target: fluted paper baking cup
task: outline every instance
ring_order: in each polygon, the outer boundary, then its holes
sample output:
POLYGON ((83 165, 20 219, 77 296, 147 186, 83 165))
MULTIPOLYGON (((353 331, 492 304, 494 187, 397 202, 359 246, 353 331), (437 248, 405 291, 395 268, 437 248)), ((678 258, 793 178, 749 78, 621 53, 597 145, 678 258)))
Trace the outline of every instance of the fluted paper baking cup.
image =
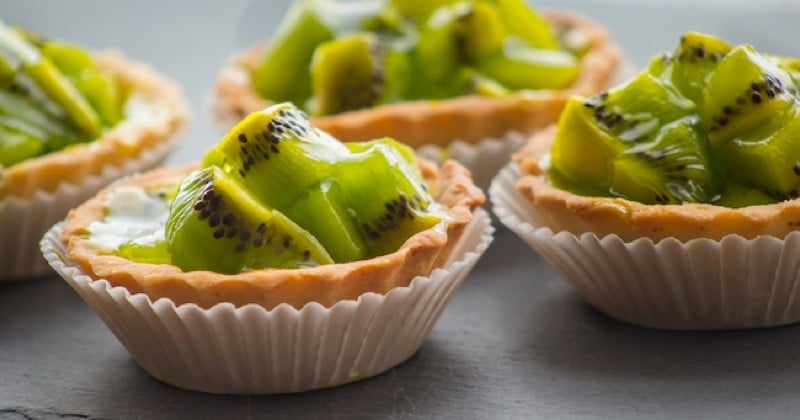
POLYGON ((534 249, 580 294, 597 309, 619 320, 645 326, 669 329, 723 329, 769 327, 800 321, 800 232, 792 232, 783 239, 767 236, 749 239, 733 234, 726 236, 719 241, 703 238, 683 242, 670 237, 656 243, 645 237, 627 243, 614 234, 599 238, 590 232, 577 236, 568 232, 554 232, 544 225, 534 209, 517 190, 518 169, 511 163, 493 181, 490 191, 493 208, 500 221, 517 234, 534 249))
POLYGON ((508 163, 512 154, 518 150, 525 144, 527 137, 521 133, 515 131, 511 131, 499 138, 485 138, 473 144, 462 140, 454 140, 445 148, 430 144, 423 145, 417 149, 417 154, 438 163, 448 159, 453 159, 459 162, 471 171, 474 183, 485 191, 488 187, 492 179, 502 167, 508 163))
POLYGON ((41 241, 42 252, 50 264, 96 312, 141 366, 157 379, 182 388, 216 393, 259 394, 296 392, 334 386, 377 375, 401 363, 417 351, 448 301, 491 242, 493 230, 487 213, 479 208, 444 268, 434 270, 430 275, 413 279, 409 286, 394 288, 384 295, 367 292, 356 300, 341 301, 329 308, 311 302, 299 310, 285 303, 270 310, 254 304, 237 307, 225 302, 206 310, 194 304, 175 305, 170 299, 151 300, 144 294, 132 294, 124 287, 112 287, 105 279, 93 280, 67 259, 62 243, 58 239, 63 224, 55 225, 41 241))
POLYGON ((126 160, 123 166, 106 165, 101 173, 87 177, 80 184, 62 183, 52 192, 38 191, 28 198, 23 199, 11 197, 0 200, 0 282, 7 280, 19 280, 44 275, 52 271, 40 253, 38 242, 49 228, 66 216, 67 212, 96 194, 102 187, 123 176, 157 167, 165 160, 177 142, 177 138, 173 136, 169 141, 162 142, 152 148, 142 151, 138 157, 126 160))

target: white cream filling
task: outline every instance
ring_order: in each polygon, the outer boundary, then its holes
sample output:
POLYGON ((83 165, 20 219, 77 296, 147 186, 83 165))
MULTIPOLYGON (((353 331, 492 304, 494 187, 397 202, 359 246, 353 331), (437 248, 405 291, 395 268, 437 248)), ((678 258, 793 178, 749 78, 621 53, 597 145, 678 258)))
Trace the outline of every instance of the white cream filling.
POLYGON ((165 240, 165 234, 164 230, 169 213, 168 205, 162 198, 146 193, 142 188, 133 186, 124 186, 113 191, 107 196, 106 203, 107 215, 103 220, 92 222, 88 228, 90 234, 88 242, 97 248, 106 251, 117 251, 123 244, 154 245, 165 240))

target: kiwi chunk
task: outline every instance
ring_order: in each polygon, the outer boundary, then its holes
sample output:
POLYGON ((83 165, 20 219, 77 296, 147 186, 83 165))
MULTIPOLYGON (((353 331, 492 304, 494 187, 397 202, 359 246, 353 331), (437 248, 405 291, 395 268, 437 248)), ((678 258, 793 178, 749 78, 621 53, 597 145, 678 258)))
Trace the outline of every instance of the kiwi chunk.
POLYGON ((342 185, 347 186, 343 190, 343 197, 357 224, 360 228, 370 251, 369 257, 396 251, 407 238, 417 232, 430 228, 441 221, 430 198, 422 184, 412 181, 418 177, 410 171, 405 157, 394 148, 386 144, 375 144, 364 152, 357 153, 333 168, 336 177, 342 185))
POLYGON ((363 258, 368 254, 368 250, 355 219, 350 215, 344 203, 341 186, 335 178, 327 177, 305 189, 300 196, 283 212, 295 222, 317 238, 335 261, 340 262, 355 261, 363 258))
POLYGON ((376 36, 368 34, 360 34, 322 43, 316 50, 311 66, 311 75, 314 98, 312 109, 315 114, 325 115, 371 107, 381 102, 385 94, 387 81, 384 75, 384 50, 376 36))
POLYGON ((690 116, 665 125, 661 128, 653 141, 635 145, 624 152, 613 161, 611 169, 610 192, 614 195, 649 204, 677 204, 685 202, 709 202, 720 193, 719 175, 713 162, 708 142, 700 132, 697 116, 690 116))
POLYGON ((577 78, 579 71, 578 61, 571 53, 555 50, 536 49, 510 38, 505 44, 502 49, 478 62, 477 69, 483 74, 507 87, 515 90, 532 89, 561 89, 567 87, 577 78))
POLYGON ((305 114, 290 103, 283 103, 249 115, 226 135, 204 158, 204 166, 216 165, 231 175, 238 178, 268 206, 282 210, 294 202, 304 189, 322 179, 330 166, 350 153, 342 144, 310 125, 305 114))
POLYGON ((420 28, 419 38, 414 53, 417 84, 421 87, 410 99, 432 98, 437 99, 447 98, 472 93, 472 79, 474 72, 471 67, 479 60, 501 49, 507 33, 495 6, 485 2, 461 2, 438 8, 420 28))
POLYGON ((700 116, 706 126, 712 144, 719 144, 751 129, 770 117, 787 109, 795 102, 796 89, 790 75, 770 60, 760 55, 750 46, 737 46, 729 52, 709 76, 703 95, 703 100, 699 110, 700 116))
POLYGON ((78 141, 80 134, 77 128, 49 113, 30 98, 18 93, 0 91, 0 125, 4 125, 25 135, 41 139, 44 145, 43 153, 59 150, 71 143, 78 141))
POLYGON ((556 50, 560 48, 560 43, 556 35, 552 30, 548 22, 534 10, 528 6, 524 0, 495 0, 501 16, 510 33, 515 36, 524 40, 532 46, 541 49, 556 50))
POLYGON ((776 200, 783 200, 791 198, 797 198, 800 187, 800 148, 797 141, 800 137, 800 105, 796 104, 790 109, 767 120, 754 129, 738 136, 720 146, 719 154, 729 169, 729 177, 747 186, 760 188, 776 200))
POLYGON ((616 156, 636 145, 654 141, 661 126, 689 115, 693 110, 693 104, 678 94, 671 88, 647 72, 642 72, 625 84, 587 99, 570 98, 559 121, 559 128, 553 147, 552 158, 554 167, 563 176, 576 182, 586 182, 603 187, 608 186, 611 163, 616 156))
POLYGON ((665 57, 671 65, 668 74, 670 80, 684 96, 698 103, 702 102, 704 98, 703 92, 706 85, 706 78, 718 65, 730 51, 733 47, 723 40, 712 36, 696 32, 688 32, 681 38, 678 46, 672 55, 665 57))
POLYGON ((9 166, 30 158, 37 156, 43 152, 45 148, 45 144, 41 138, 27 135, 0 124, 0 166, 9 166))
POLYGON ((261 96, 277 102, 284 101, 290 101, 302 105, 311 95, 311 79, 308 70, 316 47, 321 43, 333 38, 333 29, 326 25, 317 12, 309 5, 313 2, 307 0, 294 3, 268 45, 265 55, 253 73, 253 84, 256 90, 261 96))
POLYGON ((40 94, 56 104, 82 132, 88 135, 96 135, 100 129, 100 123, 99 118, 94 110, 86 100, 48 58, 43 56, 35 47, 19 37, 14 31, 0 22, 0 59, 8 63, 19 73, 16 77, 18 83, 27 83, 27 88, 39 90, 40 94), (19 74, 26 76, 21 79, 19 74))
POLYGON ((183 181, 171 206, 165 233, 173 263, 185 271, 206 270, 229 274, 261 268, 292 268, 332 263, 332 259, 319 242, 309 233, 278 211, 264 206, 235 178, 212 166, 192 173, 183 181))

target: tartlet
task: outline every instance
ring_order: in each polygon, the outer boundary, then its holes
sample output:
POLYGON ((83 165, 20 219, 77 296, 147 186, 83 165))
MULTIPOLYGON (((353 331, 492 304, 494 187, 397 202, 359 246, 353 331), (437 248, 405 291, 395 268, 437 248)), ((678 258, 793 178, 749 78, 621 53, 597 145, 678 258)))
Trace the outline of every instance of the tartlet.
MULTIPOLYGON (((173 264, 139 262, 98 247, 93 226, 111 213, 109 201, 117 194, 136 189, 156 198, 180 185, 172 203, 165 236, 169 242, 172 219, 185 217, 179 210, 183 192, 192 188, 192 174, 207 174, 208 165, 215 171, 226 140, 241 144, 258 141, 259 133, 247 139, 237 127, 205 157, 199 171, 195 166, 161 169, 116 182, 70 213, 66 221, 55 226, 40 243, 46 259, 101 317, 143 368, 160 380, 184 388, 219 393, 274 393, 295 392, 337 385, 379 374, 410 357, 421 345, 444 306, 492 240, 492 230, 488 214, 478 207, 485 201, 482 191, 473 184, 468 171, 455 161, 446 161, 440 168, 424 160, 416 160, 427 190, 444 213, 436 224, 411 235, 393 252, 352 261, 292 268, 247 268, 228 275, 206 269, 180 269, 175 249, 169 247, 173 264)), ((195 214, 188 215, 212 226, 234 226, 233 215, 211 222, 213 216, 201 215, 214 196, 206 189, 197 190, 201 201, 188 201, 195 214)), ((285 114, 267 110, 272 119, 268 125, 290 137, 280 141, 292 141, 302 135, 283 131, 275 121, 285 114)), ((269 165, 292 151, 283 144, 281 153, 262 165, 269 165)), ((261 114, 240 124, 261 127, 261 114)), ((258 238, 253 252, 268 251, 258 238)), ((251 216, 238 212, 235 220, 244 220, 251 216)), ((228 238, 245 237, 242 229, 228 238)), ((214 238, 221 241, 224 234, 214 232, 214 238)), ((245 172, 233 167, 232 176, 245 172)), ((254 242, 248 231, 245 241, 254 242)))
MULTIPOLYGON (((667 154, 648 147, 658 145, 695 166, 701 159, 679 150, 680 145, 665 142, 665 130, 680 126, 666 122, 652 143, 632 141, 630 148, 609 159, 605 171, 613 174, 619 159, 660 162, 651 172, 630 172, 638 184, 609 183, 623 187, 634 185, 635 189, 608 189, 605 195, 571 190, 600 191, 585 178, 564 181, 563 166, 555 167, 553 144, 574 134, 597 135, 564 123, 580 121, 573 116, 585 111, 607 127, 619 126, 631 112, 645 113, 645 108, 597 108, 598 101, 608 100, 638 82, 634 81, 615 90, 569 105, 560 123, 536 134, 513 158, 512 162, 496 177, 489 192, 498 218, 531 246, 594 307, 619 320, 645 326, 672 329, 720 329, 764 327, 800 322, 800 304, 794 296, 800 262, 794 251, 800 240, 800 204, 775 186, 764 185, 765 175, 750 171, 721 170, 719 165, 731 165, 730 147, 750 147, 747 139, 767 137, 756 145, 768 144, 779 135, 765 131, 783 117, 792 118, 793 107, 758 120, 733 120, 740 113, 735 106, 725 106, 727 118, 722 124, 704 125, 705 111, 701 107, 700 120, 693 116, 676 119, 679 124, 691 123, 699 132, 711 132, 709 149, 697 149, 709 159, 708 168, 690 173, 685 171, 687 164, 669 166, 667 154), (719 127, 730 127, 736 122, 746 134, 724 133, 739 142, 729 147, 719 127), (665 170, 668 188, 649 183, 657 170, 665 170), (635 200, 625 194, 654 197, 654 202, 635 200), (682 170, 682 176, 668 175, 682 170)), ((681 61, 681 52, 700 40, 706 49, 692 52, 735 73, 726 57, 750 57, 768 72, 767 83, 743 81, 749 91, 746 99, 737 99, 738 107, 758 106, 787 93, 786 102, 796 101, 792 88, 775 79, 790 80, 781 57, 758 58, 750 46, 731 47, 719 39, 690 32, 682 39, 676 54, 656 58, 637 80, 657 72, 665 63, 681 61)), ((681 101, 693 97, 686 84, 671 92, 685 99, 675 99, 689 115, 696 109, 681 101)), ((792 180, 797 171, 782 167, 784 179, 792 180)), ((595 175, 594 167, 587 163, 576 170, 595 175)), ((706 89, 706 105, 715 99, 706 89)), ((561 151, 563 157, 580 155, 561 151)), ((767 112, 762 107, 748 114, 767 112)), ((718 80, 716 73, 704 80, 718 80)))
POLYGON ((74 144, 65 149, 26 160, 0 169, 0 235, 6 239, 4 255, 0 259, 0 279, 16 279, 44 274, 50 269, 38 253, 36 242, 52 224, 63 218, 67 211, 93 195, 101 188, 113 180, 127 174, 155 167, 164 161, 176 143, 178 132, 188 118, 188 110, 178 86, 157 73, 149 66, 129 60, 121 52, 111 51, 92 54, 92 58, 99 71, 112 77, 130 93, 125 106, 128 113, 123 120, 90 142, 74 144), (9 240, 18 241, 14 245, 9 240))
MULTIPOLYGON (((453 158, 463 163, 474 173, 477 185, 485 187, 493 174, 506 162, 511 153, 523 145, 525 136, 556 121, 570 94, 592 94, 608 87, 614 80, 621 57, 620 49, 613 44, 604 28, 574 13, 554 11, 543 14, 563 40, 576 40, 586 45, 586 51, 579 59, 579 75, 567 89, 553 91, 520 91, 500 97, 471 95, 442 100, 421 100, 388 104, 318 118, 314 124, 342 139, 361 141, 379 136, 390 136, 421 150, 426 157, 437 160, 443 156, 453 158)), ((268 47, 266 42, 237 55, 220 71, 215 86, 215 98, 212 111, 218 121, 227 128, 250 112, 263 108, 271 103, 269 99, 262 98, 252 87, 251 73, 268 47)))
POLYGON ((96 279, 105 279, 113 286, 123 287, 133 294, 144 293, 153 301, 163 298, 169 299, 177 305, 195 304, 203 308, 210 308, 219 303, 226 302, 239 306, 254 304, 270 309, 281 304, 288 304, 299 309, 311 301, 329 307, 342 300, 353 300, 368 292, 384 294, 392 288, 407 286, 412 279, 445 265, 471 219, 475 208, 484 202, 483 193, 472 183, 468 171, 454 161, 446 161, 440 170, 430 163, 421 160, 420 164, 426 182, 438 202, 447 206, 449 219, 444 229, 440 226, 416 234, 407 240, 399 250, 390 254, 356 262, 322 265, 311 268, 262 271, 256 270, 233 275, 220 274, 209 271, 184 271, 172 265, 158 265, 133 262, 119 256, 100 253, 86 238, 87 228, 92 222, 103 218, 105 213, 105 199, 109 192, 124 185, 142 186, 145 190, 176 184, 195 167, 158 170, 136 177, 107 189, 69 213, 61 238, 66 246, 68 258, 85 273, 96 279))

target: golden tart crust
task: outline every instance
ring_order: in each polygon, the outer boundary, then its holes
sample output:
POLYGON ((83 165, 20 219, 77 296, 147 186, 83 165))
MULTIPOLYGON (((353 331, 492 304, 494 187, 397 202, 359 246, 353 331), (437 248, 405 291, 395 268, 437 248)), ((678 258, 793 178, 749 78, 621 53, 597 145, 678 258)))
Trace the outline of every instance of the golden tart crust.
POLYGON ((177 304, 194 303, 206 309, 220 302, 229 302, 237 306, 257 304, 269 309, 285 302, 299 309, 308 302, 318 302, 328 308, 340 300, 355 299, 366 292, 385 293, 395 287, 408 285, 413 278, 419 275, 428 275, 435 268, 443 266, 472 218, 473 210, 484 202, 483 192, 473 185, 468 171, 454 161, 446 161, 440 169, 428 162, 420 161, 422 172, 431 193, 437 202, 446 206, 450 220, 443 229, 441 224, 411 236, 397 252, 367 260, 299 269, 275 269, 257 270, 230 275, 204 271, 183 272, 176 266, 137 263, 114 255, 102 255, 86 241, 89 223, 104 218, 105 196, 119 185, 139 185, 147 190, 176 184, 195 166, 155 170, 117 183, 103 190, 95 197, 69 213, 61 239, 67 245, 67 257, 81 268, 83 272, 95 279, 106 279, 114 286, 126 287, 131 293, 145 293, 150 299, 169 298, 177 304))
POLYGON ((649 238, 655 242, 665 238, 673 237, 684 242, 699 238, 721 240, 725 235, 736 234, 748 239, 766 236, 782 238, 791 232, 800 229, 800 200, 793 200, 767 205, 751 206, 737 209, 707 204, 648 205, 620 198, 580 196, 553 186, 548 181, 542 159, 549 153, 557 128, 553 125, 533 136, 524 148, 515 154, 513 159, 518 165, 522 174, 517 184, 518 189, 535 210, 545 225, 555 232, 567 231, 577 235, 592 231, 599 237, 615 234, 625 241, 631 241, 641 238, 649 238))
MULTIPOLYGON (((604 28, 577 15, 563 12, 551 12, 543 14, 559 32, 577 28, 585 35, 589 48, 581 59, 579 75, 574 84, 564 91, 540 92, 521 92, 505 98, 495 98, 473 95, 438 101, 414 101, 380 106, 316 119, 313 124, 337 137, 351 141, 362 141, 384 136, 397 138, 414 147, 430 144, 444 146, 456 139, 475 142, 484 138, 504 136, 508 131, 530 133, 555 121, 571 94, 591 95, 610 86, 621 57, 620 49, 612 44, 604 28)), ((239 55, 220 72, 215 86, 216 98, 213 111, 219 120, 226 123, 239 120, 250 113, 266 107, 271 103, 257 94, 251 86, 250 74, 267 47, 260 45, 239 55)))
POLYGON ((122 167, 127 160, 138 157, 142 152, 155 147, 173 137, 188 118, 188 108, 181 98, 181 91, 177 85, 159 75, 150 67, 144 64, 131 61, 117 51, 97 53, 93 57, 99 69, 119 81, 125 90, 141 95, 156 107, 156 117, 149 119, 146 123, 123 120, 96 140, 71 146, 66 149, 24 161, 0 170, 0 201, 7 197, 28 198, 38 191, 52 192, 62 183, 79 184, 88 177, 100 174, 107 165, 122 167))

